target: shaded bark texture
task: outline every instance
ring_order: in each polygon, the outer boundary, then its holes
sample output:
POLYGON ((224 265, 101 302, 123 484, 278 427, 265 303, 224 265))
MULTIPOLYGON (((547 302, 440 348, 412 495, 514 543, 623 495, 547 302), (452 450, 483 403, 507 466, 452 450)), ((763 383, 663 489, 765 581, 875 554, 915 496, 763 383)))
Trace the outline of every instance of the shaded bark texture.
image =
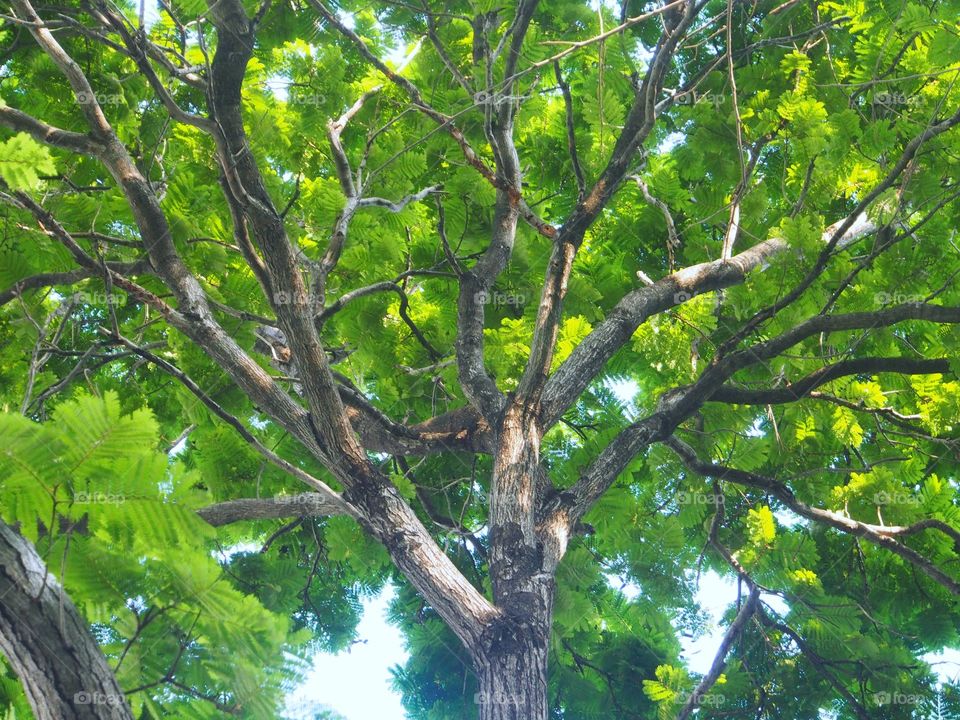
POLYGON ((133 715, 115 678, 87 625, 30 543, 0 520, 0 650, 22 682, 26 696, 37 720, 133 720, 133 715))

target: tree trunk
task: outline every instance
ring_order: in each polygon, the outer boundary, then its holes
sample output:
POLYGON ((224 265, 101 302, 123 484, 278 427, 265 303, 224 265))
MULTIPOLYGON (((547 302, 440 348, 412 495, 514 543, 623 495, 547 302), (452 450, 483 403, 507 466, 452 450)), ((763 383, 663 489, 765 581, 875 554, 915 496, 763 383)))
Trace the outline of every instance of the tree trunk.
POLYGON ((476 661, 480 688, 474 700, 479 705, 479 720, 547 720, 549 709, 547 685, 549 622, 544 633, 542 624, 538 622, 534 629, 528 626, 509 630, 505 624, 492 640, 484 656, 476 661))
POLYGON ((554 571, 562 553, 551 528, 537 527, 537 500, 550 483, 538 457, 541 435, 537 420, 523 405, 515 404, 506 410, 498 427, 496 455, 491 483, 489 564, 494 601, 502 613, 485 631, 481 648, 473 655, 481 686, 476 698, 480 720, 547 720, 549 710, 547 680, 548 654, 555 584, 554 571))
POLYGON ((96 641, 73 604, 47 569, 31 544, 0 520, 0 650, 21 681, 36 720, 133 720, 133 715, 96 641))

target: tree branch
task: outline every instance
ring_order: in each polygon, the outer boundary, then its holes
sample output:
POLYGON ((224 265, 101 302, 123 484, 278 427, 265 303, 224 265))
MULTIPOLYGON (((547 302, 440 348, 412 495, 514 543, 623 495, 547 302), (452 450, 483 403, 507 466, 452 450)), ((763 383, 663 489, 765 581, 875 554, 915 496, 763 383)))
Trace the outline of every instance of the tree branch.
POLYGON ((920 303, 910 303, 878 312, 815 316, 781 335, 715 361, 692 385, 676 388, 661 395, 655 412, 629 426, 613 439, 584 471, 574 485, 553 498, 544 508, 544 512, 560 513, 568 523, 575 523, 609 487, 636 454, 653 442, 666 440, 680 424, 711 398, 716 391, 739 370, 775 356, 804 339, 822 332, 890 326, 904 320, 917 319, 947 323, 960 323, 960 309, 920 303))
POLYGON ((762 266, 774 256, 785 251, 789 246, 783 239, 774 238, 758 244, 725 262, 719 260, 692 266, 676 272, 650 285, 632 291, 622 298, 602 322, 588 334, 546 382, 542 401, 544 425, 548 428, 574 402, 598 374, 606 363, 623 345, 643 322, 652 317, 686 301, 695 295, 741 284, 749 272, 762 266))
POLYGON ((734 404, 753 405, 782 404, 794 402, 807 396, 818 387, 844 376, 864 374, 874 375, 880 373, 921 374, 949 373, 950 365, 948 359, 918 359, 898 357, 866 357, 843 361, 822 367, 797 381, 778 388, 756 390, 730 385, 724 385, 711 395, 710 401, 734 404))
MULTIPOLYGON (((691 447, 677 438, 670 438, 663 443, 673 450, 690 469, 704 476, 760 489, 778 499, 787 507, 802 517, 824 524, 856 537, 862 537, 874 544, 890 551, 912 564, 955 595, 960 595, 960 584, 919 553, 896 539, 900 536, 910 535, 931 528, 943 530, 943 523, 927 521, 920 527, 879 526, 861 522, 838 513, 809 506, 797 499, 789 488, 773 479, 727 466, 701 461, 691 447)), ((956 542, 960 536, 960 532, 947 525, 947 534, 956 542)))
POLYGON ((220 502, 198 509, 197 514, 210 525, 217 527, 237 522, 302 517, 325 517, 346 514, 343 502, 331 502, 328 497, 320 493, 302 493, 294 495, 280 495, 269 498, 245 498, 220 502))
POLYGON ((91 135, 72 132, 55 127, 11 107, 4 105, 0 109, 0 123, 14 131, 27 133, 36 140, 48 145, 72 151, 83 155, 96 156, 104 150, 103 145, 91 135))
POLYGON ((351 426, 316 329, 312 307, 291 242, 267 192, 249 146, 243 122, 241 90, 244 74, 255 44, 254 27, 239 0, 212 0, 209 13, 218 31, 218 43, 212 65, 211 108, 219 129, 218 150, 221 165, 250 225, 272 277, 292 302, 273 302, 277 318, 292 350, 310 410, 309 421, 311 439, 306 444, 345 488, 343 498, 360 511, 360 523, 385 546, 398 567, 468 647, 477 647, 485 624, 498 612, 465 578, 427 532, 411 508, 406 504, 388 478, 370 462, 351 426))
MULTIPOLYGON (((656 99, 662 89, 664 78, 680 40, 706 1, 697 4, 692 0, 684 5, 680 20, 675 27, 668 28, 660 38, 639 92, 628 114, 608 162, 592 189, 581 199, 554 239, 552 251, 547 267, 536 318, 529 360, 518 388, 518 399, 538 408, 545 392, 562 316, 562 306, 574 260, 587 231, 606 206, 624 179, 638 149, 653 129, 656 118, 656 99)), ((553 423, 548 419, 545 428, 553 423)))
POLYGON ((747 624, 758 608, 760 591, 759 586, 751 585, 747 601, 740 608, 734 620, 724 635, 710 668, 677 715, 677 720, 687 720, 698 707, 720 677, 726 665, 726 657, 735 643, 746 629, 747 624))
POLYGON ((563 95, 565 110, 568 150, 578 190, 578 201, 582 201, 586 193, 586 181, 577 150, 573 104, 569 85, 564 79, 560 65, 557 61, 554 65, 555 77, 563 95))
POLYGON ((316 490, 312 495, 320 495, 324 506, 336 509, 336 514, 347 514, 357 518, 358 512, 328 485, 285 460, 261 443, 243 424, 239 419, 227 412, 189 377, 173 364, 126 338, 101 328, 101 334, 121 344, 137 355, 152 363, 176 379, 193 394, 218 417, 227 423, 252 447, 267 460, 282 470, 316 490))
MULTIPOLYGON (((0 306, 4 305, 16 298, 21 296, 26 291, 57 286, 71 285, 84 280, 99 276, 101 272, 88 268, 80 268, 71 271, 36 274, 17 281, 12 287, 0 292, 0 306)), ((128 273, 133 273, 143 269, 140 263, 125 264, 125 269, 114 267, 117 272, 128 273)))
POLYGON ((884 177, 857 205, 854 211, 844 220, 828 229, 830 235, 816 261, 799 284, 782 298, 772 305, 759 311, 718 349, 718 354, 722 355, 744 339, 763 322, 773 317, 781 310, 796 301, 824 270, 835 248, 842 249, 845 240, 859 223, 866 221, 865 213, 871 206, 886 190, 892 186, 907 168, 923 144, 955 127, 960 121, 960 108, 952 116, 927 126, 923 131, 908 142, 897 161, 884 177))
POLYGON ((827 666, 826 661, 818 654, 812 650, 798 633, 784 623, 776 621, 769 617, 765 611, 761 610, 758 617, 765 626, 773 628, 790 637, 804 656, 808 658, 816 670, 851 706, 859 720, 871 720, 871 716, 864 707, 827 666))
MULTIPOLYGON (((495 188, 500 188, 503 184, 495 172, 489 167, 470 144, 463 132, 453 124, 454 118, 441 113, 426 102, 418 88, 403 76, 389 68, 384 62, 375 55, 358 35, 340 21, 338 17, 319 0, 308 0, 311 6, 333 27, 342 35, 355 45, 362 56, 409 96, 415 108, 432 120, 456 142, 468 164, 474 168, 495 188)), ((552 225, 542 220, 523 200, 518 198, 520 214, 527 223, 545 237, 553 237, 557 231, 552 225)))
POLYGON ((399 213, 408 205, 412 203, 421 201, 432 193, 438 192, 442 186, 435 185, 426 188, 416 193, 407 196, 396 202, 391 201, 387 199, 378 197, 365 197, 360 199, 358 205, 362 207, 376 206, 385 208, 394 213, 399 213))

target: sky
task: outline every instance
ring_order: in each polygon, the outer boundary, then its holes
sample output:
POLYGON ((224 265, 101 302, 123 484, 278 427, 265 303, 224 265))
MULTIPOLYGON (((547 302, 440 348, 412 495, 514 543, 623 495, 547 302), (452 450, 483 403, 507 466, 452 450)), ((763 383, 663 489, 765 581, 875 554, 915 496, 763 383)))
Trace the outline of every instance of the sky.
POLYGON ((362 616, 357 632, 358 643, 337 654, 319 653, 314 659, 312 669, 305 681, 289 699, 288 708, 295 720, 310 720, 310 707, 326 706, 335 710, 349 720, 406 720, 399 695, 391 691, 391 667, 405 662, 407 656, 400 631, 386 621, 386 611, 395 591, 390 585, 380 595, 365 601, 362 616))

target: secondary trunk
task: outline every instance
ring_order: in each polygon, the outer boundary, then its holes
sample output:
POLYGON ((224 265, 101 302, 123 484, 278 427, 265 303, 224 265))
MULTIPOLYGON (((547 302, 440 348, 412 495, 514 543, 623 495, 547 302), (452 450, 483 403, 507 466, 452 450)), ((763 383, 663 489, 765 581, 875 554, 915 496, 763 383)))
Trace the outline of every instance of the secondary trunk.
POLYGON ((133 720, 133 715, 97 643, 73 604, 47 569, 31 544, 0 520, 0 650, 20 679, 36 720, 133 720))

